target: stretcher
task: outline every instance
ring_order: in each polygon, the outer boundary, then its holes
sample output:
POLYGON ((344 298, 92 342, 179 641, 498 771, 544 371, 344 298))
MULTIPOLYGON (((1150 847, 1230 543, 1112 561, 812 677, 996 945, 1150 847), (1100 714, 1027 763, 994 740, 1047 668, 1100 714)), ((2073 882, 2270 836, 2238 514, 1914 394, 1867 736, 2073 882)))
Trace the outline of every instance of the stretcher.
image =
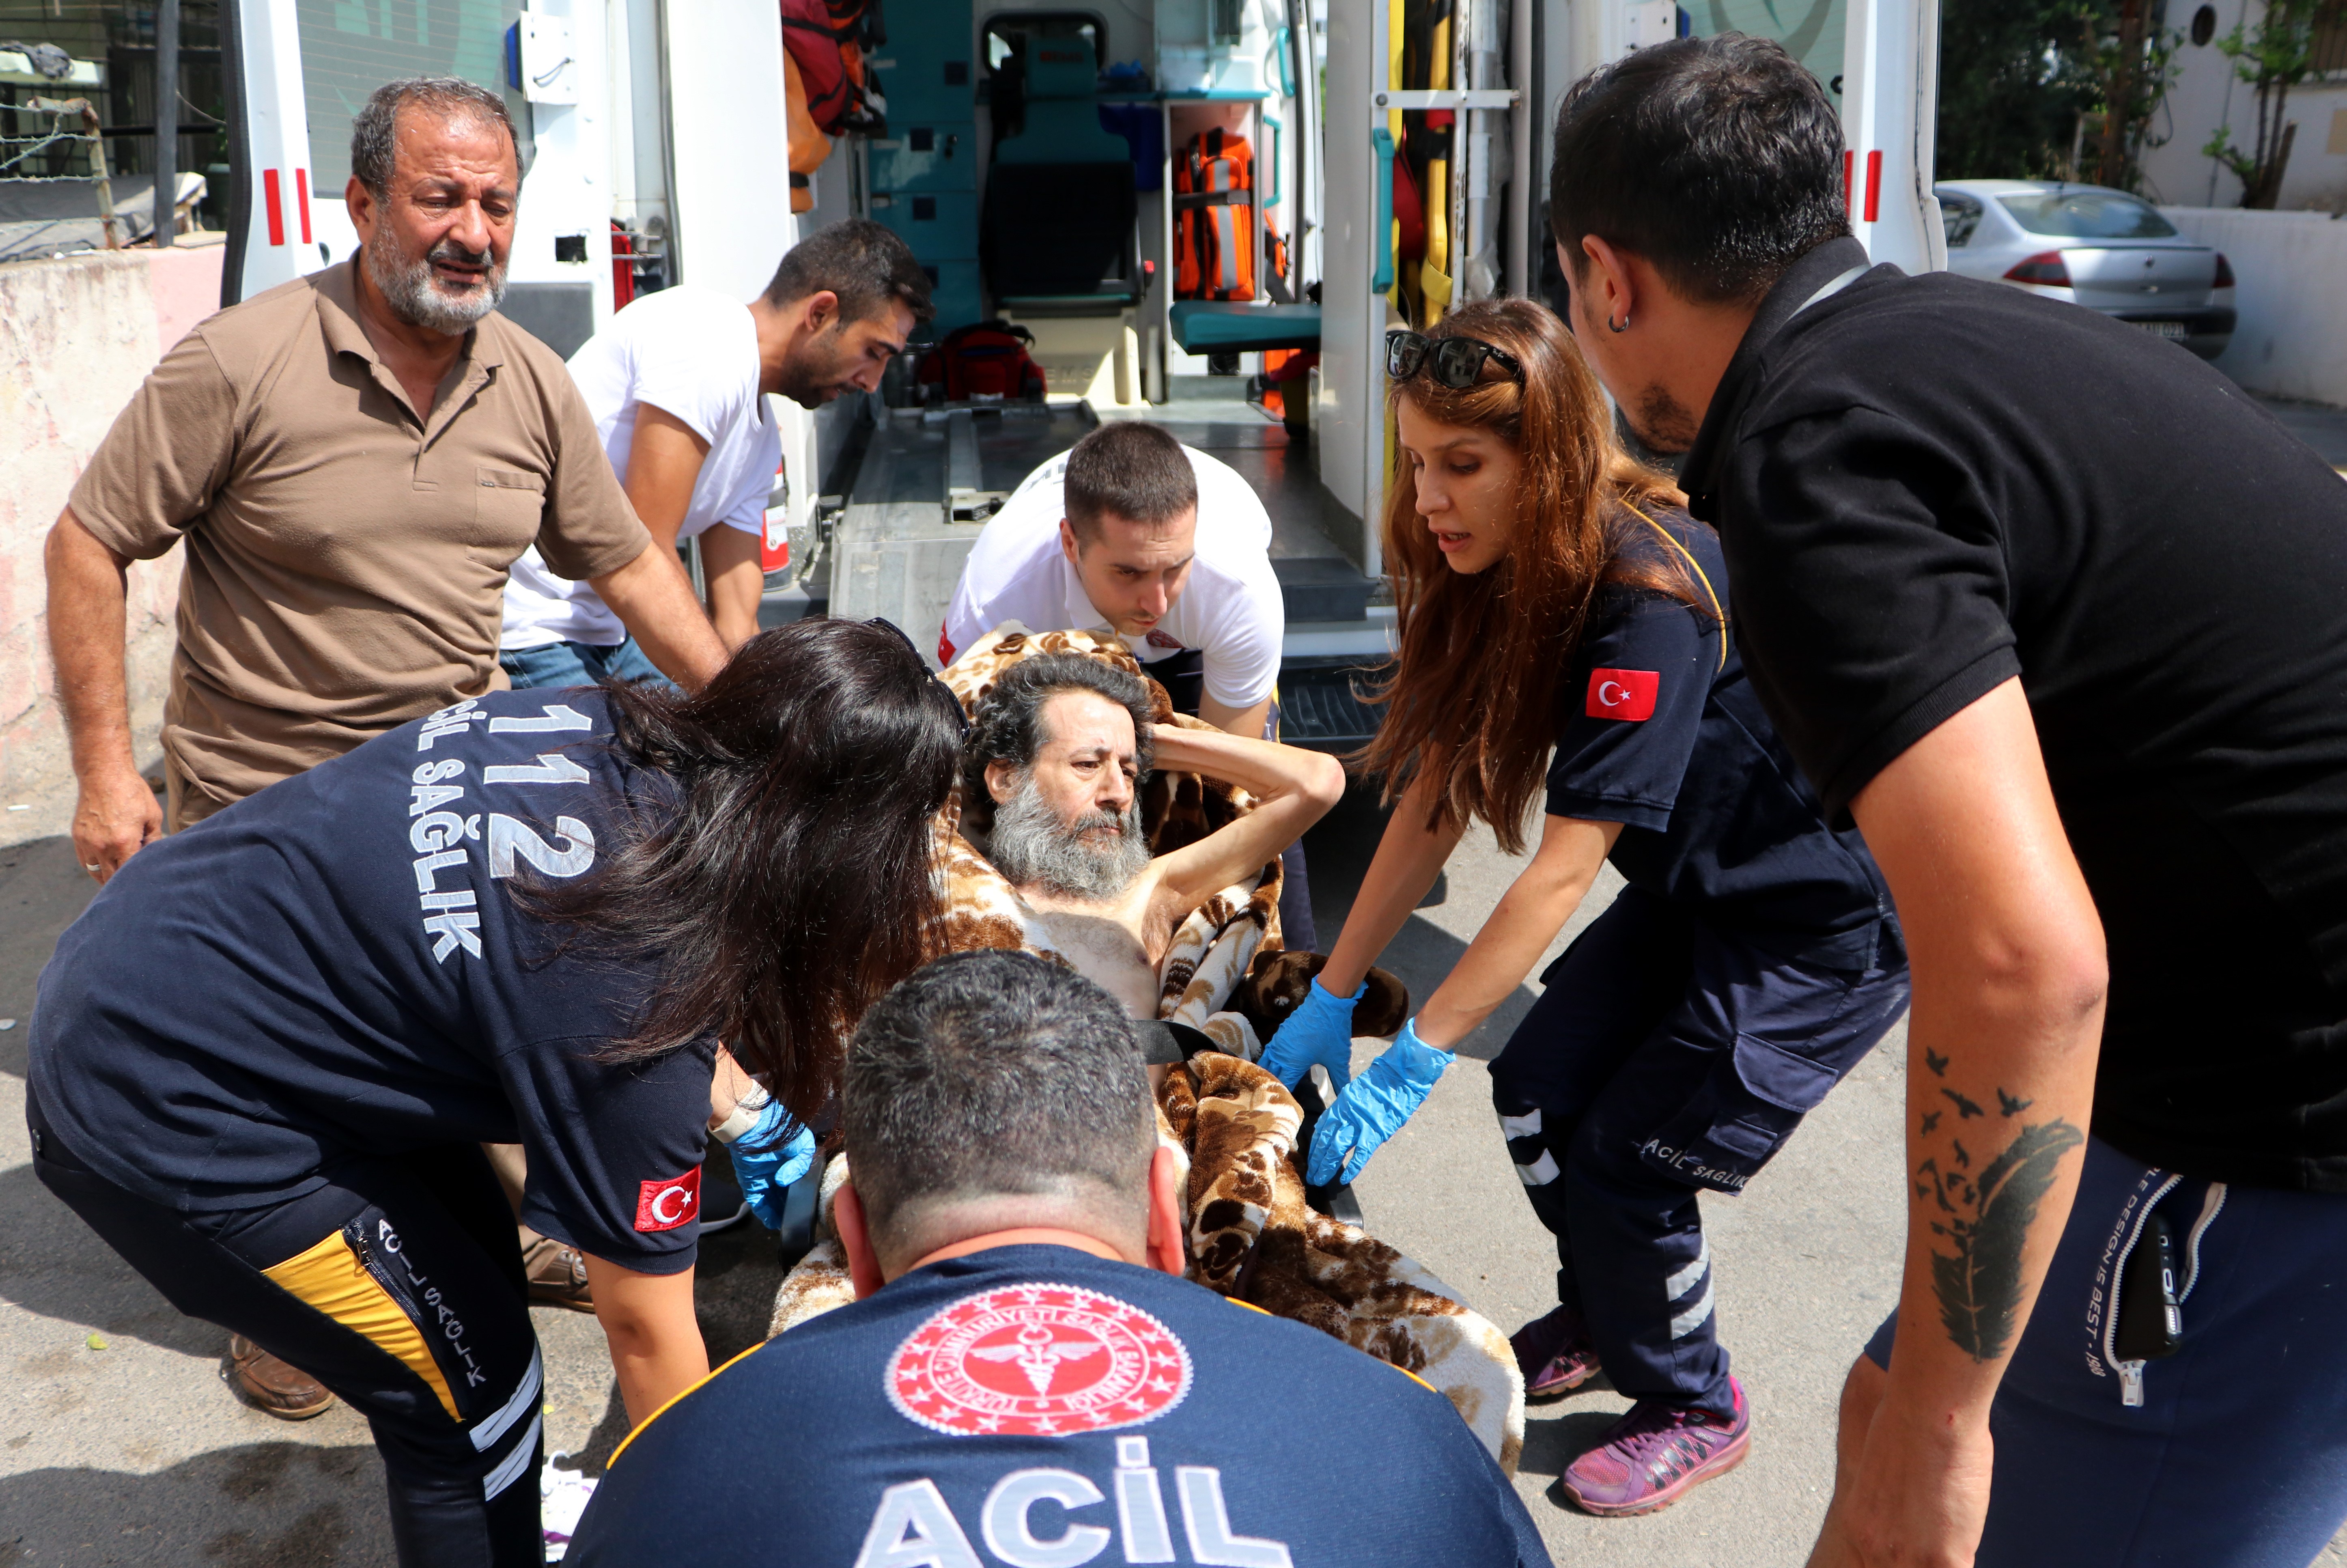
MULTIPOLYGON (((1234 885, 1192 913, 1175 932, 1161 968, 1160 1021, 1179 1028, 1175 1065, 1158 1091, 1159 1142, 1175 1153, 1189 1205, 1190 1278, 1219 1293, 1313 1327, 1409 1370, 1451 1400, 1498 1463, 1512 1473, 1523 1440, 1523 1384, 1507 1339, 1439 1277, 1361 1229, 1316 1205, 1337 1194, 1307 1192, 1296 1155, 1314 1104, 1288 1091, 1254 1060, 1294 1005, 1299 956, 1282 952, 1278 914, 1279 861, 1270 861, 1254 886, 1234 885)), ((1056 958, 1049 930, 1030 920, 1016 892, 961 835, 958 793, 939 817, 950 833, 943 941, 948 950, 999 946, 1056 958)), ((789 1272, 778 1292, 769 1332, 779 1335, 855 1297, 828 1204, 847 1174, 844 1154, 823 1167, 814 1245, 789 1272)), ((1080 631, 1033 633, 1009 622, 968 649, 941 676, 970 712, 1010 663, 1039 652, 1081 652, 1149 679, 1121 643, 1080 631)), ((1224 781, 1159 771, 1141 794, 1144 833, 1161 854, 1214 830, 1253 802, 1224 781)), ((1409 1010, 1406 989, 1381 972, 1371 977, 1376 1004, 1354 1015, 1362 1027, 1398 1029, 1409 1010)), ((1177 715, 1152 680, 1158 712, 1177 723, 1199 723, 1177 715)))

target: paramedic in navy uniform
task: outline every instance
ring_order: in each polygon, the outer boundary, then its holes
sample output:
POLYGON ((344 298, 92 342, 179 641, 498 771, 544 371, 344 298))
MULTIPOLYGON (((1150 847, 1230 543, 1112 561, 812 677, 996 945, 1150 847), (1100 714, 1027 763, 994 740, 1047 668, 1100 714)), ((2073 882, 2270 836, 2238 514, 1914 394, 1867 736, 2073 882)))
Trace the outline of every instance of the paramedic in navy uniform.
POLYGON ((808 1115, 834 1091, 842 1025, 917 963, 933 910, 929 817, 944 802, 959 752, 960 710, 893 628, 818 620, 760 635, 690 699, 641 685, 486 694, 401 727, 150 845, 126 864, 57 944, 33 1020, 28 1118, 39 1179, 182 1311, 234 1329, 304 1368, 368 1417, 384 1461, 399 1561, 436 1568, 539 1563, 540 1364, 509 1205, 478 1145, 518 1142, 528 1153, 524 1221, 584 1253, 624 1403, 638 1419, 707 1372, 692 1294, 705 1135, 813 1150, 783 1107, 808 1115), (774 1091, 762 1110, 712 1092, 717 1040, 774 1091))
POLYGON ((1559 1307, 1512 1337, 1530 1396, 1562 1394, 1602 1369, 1635 1404, 1561 1479, 1582 1509, 1604 1515, 1649 1512, 1741 1460, 1749 1444, 1749 1410, 1719 1340, 1697 1193, 1739 1194, 1812 1108, 1894 1024, 1908 998, 1903 949, 1879 874, 1856 834, 1835 834, 1761 712, 1737 658, 1717 537, 1686 517, 1667 480, 1621 456, 1597 385, 1558 318, 1539 304, 1509 299, 1452 312, 1430 334, 1388 334, 1399 449, 1385 526, 1402 641, 1370 768, 1408 784, 1325 970, 1266 1048, 1263 1065, 1293 1084, 1317 1061, 1342 1086, 1350 1061, 1350 1005, 1369 967, 1423 897, 1472 818, 1487 821, 1512 850, 1545 774, 1545 821, 1537 852, 1446 979, 1388 1050, 1344 1090, 1315 1131, 1307 1181, 1347 1181, 1418 1106, 1469 1034, 1522 982, 1610 860, 1629 885, 1542 977, 1547 989, 1490 1068, 1495 1106, 1534 1211, 1557 1237, 1559 1307))
POLYGON ((1159 1145, 1142 1055, 1115 1001, 1092 983, 1029 954, 988 950, 944 958, 922 968, 867 1012, 848 1053, 842 1112, 852 1174, 834 1211, 859 1298, 743 1354, 637 1430, 616 1451, 565 1557, 579 1568, 669 1568, 678 1561, 895 1568, 1197 1563, 1263 1568, 1546 1565, 1551 1560, 1512 1486, 1447 1400, 1415 1378, 1322 1334, 1184 1282, 1184 1213, 1172 1152, 1159 1145))

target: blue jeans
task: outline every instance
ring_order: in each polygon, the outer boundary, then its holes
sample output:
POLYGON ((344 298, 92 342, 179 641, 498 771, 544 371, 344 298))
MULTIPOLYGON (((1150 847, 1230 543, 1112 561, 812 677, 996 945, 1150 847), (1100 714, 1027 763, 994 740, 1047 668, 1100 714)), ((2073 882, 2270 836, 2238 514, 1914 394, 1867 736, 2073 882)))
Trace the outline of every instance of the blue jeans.
MULTIPOLYGON (((2075 1203, 2034 1307, 1991 1409, 1994 1468, 1979 1568, 2024 1568, 2054 1562, 2080 1568, 2304 1568, 2347 1518, 2347 1195, 2263 1189, 2170 1177, 2090 1138, 2075 1203), (2142 1404, 2127 1406, 2101 1328, 2141 1207, 2153 1200, 2174 1226, 2183 1296, 2181 1349, 2142 1367, 2142 1404)), ((1887 1368, 1899 1322, 1894 1311, 1866 1348, 1868 1358, 1887 1368)))
POLYGON ((625 681, 650 681, 673 689, 673 685, 646 657, 631 635, 616 645, 606 647, 566 641, 501 652, 499 662, 517 689, 590 685, 607 677, 625 681))

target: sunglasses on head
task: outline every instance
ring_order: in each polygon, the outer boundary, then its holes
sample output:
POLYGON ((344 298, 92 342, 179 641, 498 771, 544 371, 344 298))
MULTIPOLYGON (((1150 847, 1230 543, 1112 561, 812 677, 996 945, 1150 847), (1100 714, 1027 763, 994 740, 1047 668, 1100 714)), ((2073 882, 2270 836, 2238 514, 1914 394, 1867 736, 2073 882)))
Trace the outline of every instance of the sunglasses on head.
MULTIPOLYGON (((882 629, 893 634, 918 661, 925 665, 926 661, 917 647, 905 631, 894 622, 881 617, 876 617, 864 621, 865 625, 882 629)), ((948 692, 948 698, 953 703, 956 717, 959 724, 962 737, 966 741, 971 727, 969 716, 962 709, 958 698, 952 698, 948 692)))
POLYGON ((1519 381, 1522 374, 1519 361, 1507 352, 1480 340, 1461 336, 1433 338, 1411 330, 1399 329, 1389 332, 1386 338, 1386 367, 1389 377, 1396 383, 1407 381, 1424 368, 1439 384, 1455 390, 1464 390, 1477 384, 1487 361, 1494 361, 1519 381))

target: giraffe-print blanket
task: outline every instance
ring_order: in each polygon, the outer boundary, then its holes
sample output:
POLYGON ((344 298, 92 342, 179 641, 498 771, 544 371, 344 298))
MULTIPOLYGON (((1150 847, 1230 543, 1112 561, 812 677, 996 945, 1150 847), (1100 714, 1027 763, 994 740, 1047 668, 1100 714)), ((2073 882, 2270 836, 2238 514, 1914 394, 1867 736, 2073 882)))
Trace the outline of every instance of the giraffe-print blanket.
MULTIPOLYGON (((1448 1397, 1502 1467, 1512 1475, 1522 1440, 1523 1383, 1504 1335, 1421 1266, 1356 1228, 1313 1211, 1306 1203, 1296 1142, 1304 1113, 1291 1094, 1253 1061, 1315 966, 1280 951, 1277 909, 1279 864, 1273 860, 1254 885, 1227 888, 1183 924, 1161 968, 1160 1017, 1204 1030, 1220 1048, 1170 1070, 1158 1096, 1159 1134, 1184 1165, 1192 1280, 1221 1293, 1313 1327, 1416 1375, 1448 1397)), ((991 947, 1026 950, 1065 963, 1012 887, 958 831, 964 804, 949 800, 940 821, 941 870, 947 887, 946 951, 991 947)), ((1145 674, 1121 642, 1082 632, 1031 633, 1013 622, 982 638, 941 676, 973 715, 1003 668, 1033 652, 1081 652, 1145 674)), ((1195 774, 1153 774, 1143 794, 1144 827, 1156 854, 1194 840, 1254 805, 1245 791, 1195 774)), ((854 1298, 832 1219, 832 1197, 848 1173, 844 1155, 826 1169, 817 1245, 782 1284, 770 1331, 776 1334, 854 1298)), ((1396 1029, 1408 1006, 1398 982, 1380 973, 1372 983, 1372 1011, 1396 1029)), ((1197 723, 1175 714, 1152 682, 1161 722, 1197 723)))

